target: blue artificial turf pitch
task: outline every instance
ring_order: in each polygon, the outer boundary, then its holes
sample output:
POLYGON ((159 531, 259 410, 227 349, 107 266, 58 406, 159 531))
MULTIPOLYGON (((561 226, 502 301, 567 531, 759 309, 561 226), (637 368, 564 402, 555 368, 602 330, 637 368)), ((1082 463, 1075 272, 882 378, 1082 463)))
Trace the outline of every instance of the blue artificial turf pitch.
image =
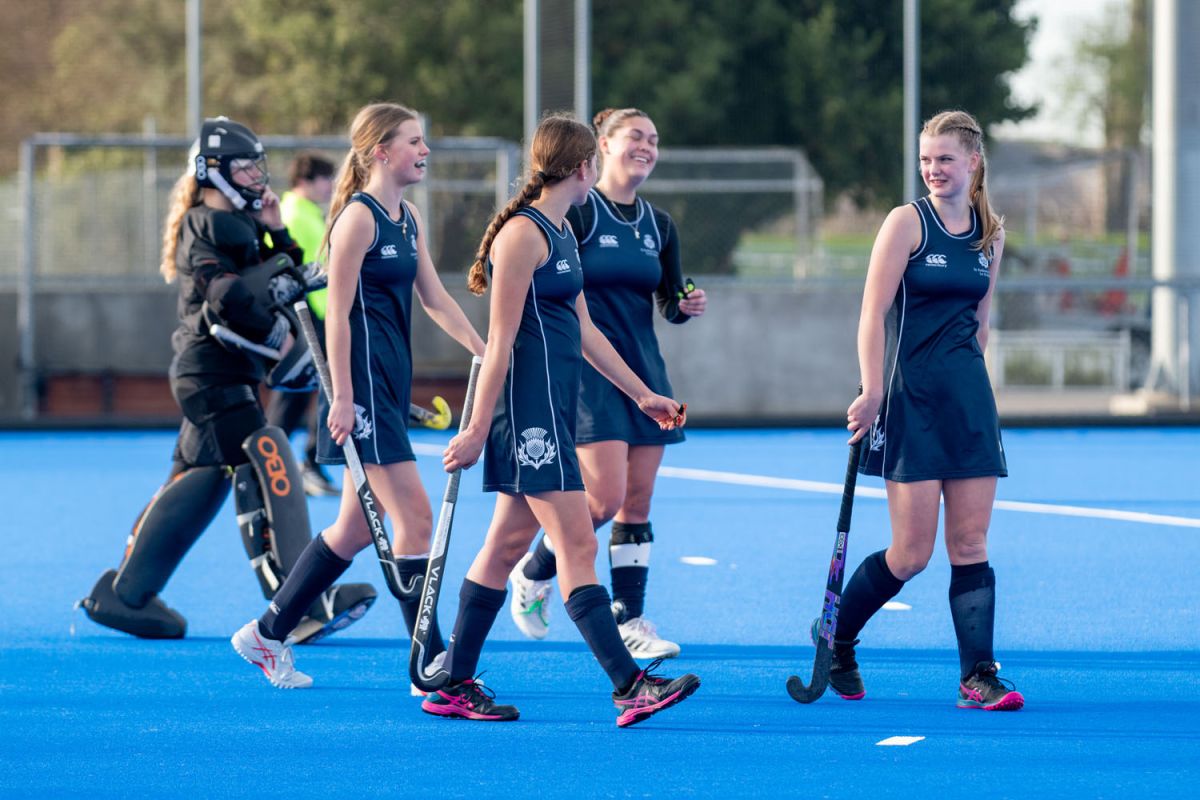
MULTIPOLYGON (((0 598, 0 797, 508 797, 937 797, 1190 797, 1200 775, 1200 429, 1069 429, 1006 432, 1011 477, 1001 481, 990 537, 990 559, 998 575, 997 658, 1028 701, 1023 712, 1004 714, 955 709, 957 658, 946 599, 949 570, 943 550, 897 599, 912 608, 883 611, 865 628, 859 654, 868 693, 863 702, 847 703, 830 694, 811 706, 797 705, 784 692, 785 677, 812 669, 806 629, 820 607, 845 465, 844 433, 826 430, 695 431, 686 444, 668 449, 654 502, 655 543, 647 615, 684 650, 666 672, 695 671, 704 683, 691 700, 631 730, 617 730, 607 682, 556 599, 548 641, 525 641, 503 611, 481 659, 487 683, 522 710, 521 721, 504 725, 446 721, 421 714, 406 675, 408 646, 398 608, 385 591, 366 619, 321 644, 297 649, 297 665, 317 681, 312 691, 277 691, 230 649, 227 637, 265 606, 237 534, 231 501, 185 561, 162 596, 190 620, 187 640, 144 642, 98 627, 72 608, 104 568, 116 567, 130 525, 167 473, 171 432, 0 433, 4 561, 0 598), (925 737, 907 746, 879 746, 892 736, 925 737)), ((457 585, 481 541, 493 506, 474 469, 464 476, 440 613, 448 631, 457 605, 457 585)), ((887 506, 870 491, 881 482, 864 478, 849 541, 848 568, 888 542, 887 506)), ((434 453, 447 434, 417 432, 420 471, 436 507, 445 481, 434 453)), ((382 584, 375 560, 363 553, 344 579, 382 584)), ((333 521, 336 499, 310 502, 314 531, 333 521)))

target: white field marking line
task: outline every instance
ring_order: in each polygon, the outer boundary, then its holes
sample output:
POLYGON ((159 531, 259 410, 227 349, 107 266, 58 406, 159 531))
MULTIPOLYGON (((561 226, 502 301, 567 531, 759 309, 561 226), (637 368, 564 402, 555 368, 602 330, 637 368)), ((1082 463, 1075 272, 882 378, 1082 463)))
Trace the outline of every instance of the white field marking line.
MULTIPOLYGON (((996 500, 993 509, 1019 512, 1103 519, 1200 529, 1200 519, 1111 509, 1013 501, 996 500)), ((840 495, 844 489, 841 484, 710 470, 664 466, 659 469, 659 476, 710 482, 755 486, 840 495)), ((858 486, 855 493, 857 497, 886 498, 885 489, 858 486)))
POLYGON ((884 610, 895 611, 908 611, 912 609, 912 606, 906 603, 895 601, 886 601, 882 607, 884 610))
POLYGON ((697 566, 712 566, 718 564, 717 560, 709 557, 699 556, 683 556, 679 559, 682 564, 697 566))
MULTIPOLYGON (((1160 525, 1200 529, 1200 519, 1122 510, 1003 500, 996 500, 993 509, 1029 513, 1114 520, 1160 525)), ((665 477, 739 485, 743 485, 840 495, 844 489, 841 484, 691 468, 661 466, 658 475, 665 477)), ((412 446, 415 454, 441 456, 446 447, 415 442, 412 446)), ((855 497, 886 499, 885 489, 857 486, 855 497)))
POLYGON ((876 746, 908 746, 925 739, 925 736, 893 736, 884 739, 876 743, 876 746))

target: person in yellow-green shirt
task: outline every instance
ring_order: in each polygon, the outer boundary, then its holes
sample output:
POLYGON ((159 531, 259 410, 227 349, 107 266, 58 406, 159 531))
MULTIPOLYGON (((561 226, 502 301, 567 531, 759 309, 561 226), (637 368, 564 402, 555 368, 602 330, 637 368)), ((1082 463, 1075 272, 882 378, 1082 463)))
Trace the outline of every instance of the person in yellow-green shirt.
MULTIPOLYGON (((281 216, 293 239, 302 249, 305 264, 319 260, 318 251, 324 235, 326 222, 324 207, 330 202, 336 164, 317 152, 305 151, 296 154, 289 171, 290 188, 280 199, 281 216)), ((272 391, 267 411, 267 423, 281 427, 289 436, 305 421, 308 435, 302 468, 304 490, 311 496, 335 496, 340 492, 316 460, 317 437, 316 432, 315 392, 287 393, 272 391)))

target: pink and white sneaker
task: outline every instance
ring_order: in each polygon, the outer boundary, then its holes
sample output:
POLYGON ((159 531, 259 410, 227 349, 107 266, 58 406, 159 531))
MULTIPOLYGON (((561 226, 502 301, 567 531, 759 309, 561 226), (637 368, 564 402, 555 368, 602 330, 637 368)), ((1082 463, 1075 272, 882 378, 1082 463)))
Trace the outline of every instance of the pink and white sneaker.
POLYGON ((291 647, 282 642, 260 635, 257 620, 252 620, 236 632, 231 639, 232 646, 245 660, 259 667, 272 685, 286 689, 311 687, 313 683, 312 677, 295 670, 291 647))

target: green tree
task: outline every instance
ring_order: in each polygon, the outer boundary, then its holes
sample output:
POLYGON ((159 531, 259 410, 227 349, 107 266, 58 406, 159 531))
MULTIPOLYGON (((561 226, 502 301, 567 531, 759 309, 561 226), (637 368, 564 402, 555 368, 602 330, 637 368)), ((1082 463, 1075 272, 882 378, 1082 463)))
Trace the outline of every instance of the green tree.
MULTIPOLYGON (((1147 0, 1131 0, 1126 3, 1108 5, 1101 21, 1082 30, 1075 44, 1076 62, 1084 68, 1064 87, 1076 106, 1082 107, 1082 124, 1088 124, 1098 118, 1102 124, 1105 146, 1116 151, 1140 148, 1146 123, 1147 96, 1149 91, 1150 59, 1147 0)), ((1105 173, 1106 193, 1106 227, 1111 231, 1122 231, 1127 224, 1132 168, 1127 158, 1109 165, 1105 173)))

